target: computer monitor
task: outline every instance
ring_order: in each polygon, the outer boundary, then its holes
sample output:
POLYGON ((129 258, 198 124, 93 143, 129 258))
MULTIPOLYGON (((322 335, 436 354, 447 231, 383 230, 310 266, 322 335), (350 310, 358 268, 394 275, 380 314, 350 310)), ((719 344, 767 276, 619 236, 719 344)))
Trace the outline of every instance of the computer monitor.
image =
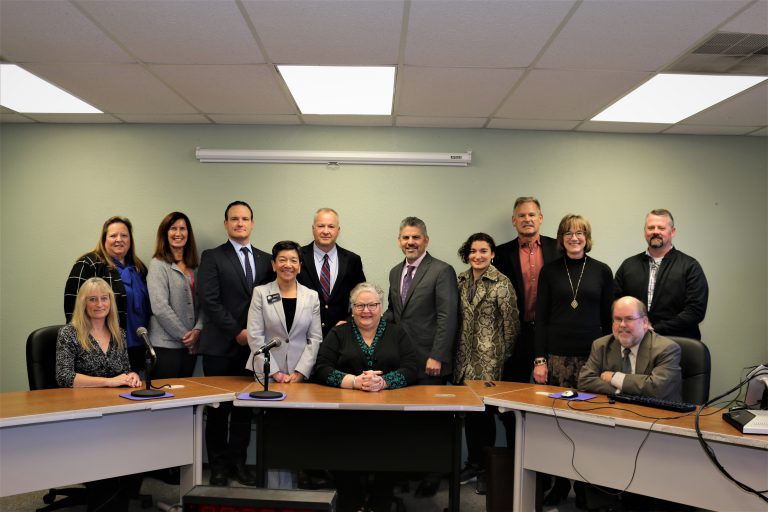
POLYGON ((747 375, 748 385, 745 400, 747 407, 751 409, 760 409, 764 410, 768 409, 768 365, 759 365, 747 375))

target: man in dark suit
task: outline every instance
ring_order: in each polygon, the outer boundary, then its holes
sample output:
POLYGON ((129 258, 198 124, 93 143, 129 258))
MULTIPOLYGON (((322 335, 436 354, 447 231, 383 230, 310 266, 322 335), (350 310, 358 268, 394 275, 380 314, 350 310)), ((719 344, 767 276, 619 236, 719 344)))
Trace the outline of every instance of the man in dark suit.
MULTIPOLYGON (((452 372, 454 346, 457 328, 458 306, 457 278, 453 267, 444 262, 434 258, 426 251, 429 241, 426 226, 422 220, 415 217, 407 217, 401 222, 398 241, 406 260, 392 267, 389 276, 388 308, 384 318, 401 326, 407 333, 416 351, 419 362, 419 372, 416 384, 443 384, 452 372)), ((416 489, 416 497, 433 497, 439 485, 439 475, 432 474, 425 477, 416 489)))
POLYGON ((337 245, 336 240, 341 229, 337 212, 329 208, 320 208, 315 214, 312 227, 314 242, 301 247, 301 271, 298 276, 298 281, 303 285, 318 292, 320 300, 321 325, 323 337, 340 321, 345 320, 349 313, 349 296, 352 289, 358 284, 365 281, 361 258, 356 254, 337 245))
POLYGON ((540 227, 543 220, 539 201, 533 197, 520 197, 515 200, 512 222, 518 233, 518 237, 497 247, 495 253, 494 266, 509 278, 512 283, 516 293, 521 320, 521 329, 513 353, 508 359, 504 369, 503 380, 529 383, 534 363, 534 330, 536 298, 539 273, 543 265, 559 257, 556 239, 540 235, 540 227))
POLYGON ((647 250, 625 260, 615 274, 615 298, 627 295, 632 296, 644 302, 648 310, 649 319, 655 332, 667 336, 679 336, 701 340, 699 325, 705 318, 708 300, 708 283, 702 268, 696 259, 676 249, 673 245, 673 239, 676 234, 672 213, 665 209, 657 209, 648 213, 645 220, 644 235, 648 245, 647 250))
MULTIPOLYGON (((246 332, 247 315, 254 287, 274 280, 269 254, 250 246, 250 236, 253 225, 253 211, 247 203, 237 200, 226 207, 224 224, 229 240, 220 246, 202 253, 196 285, 201 309, 206 317, 199 341, 199 350, 203 356, 203 371, 206 376, 239 375, 252 375, 244 369, 250 354, 246 332)), ((206 441, 211 472, 210 485, 227 486, 229 475, 245 485, 256 485, 256 477, 246 468, 246 453, 250 437, 251 411, 247 408, 235 408, 229 403, 223 403, 217 408, 207 408, 206 441)))

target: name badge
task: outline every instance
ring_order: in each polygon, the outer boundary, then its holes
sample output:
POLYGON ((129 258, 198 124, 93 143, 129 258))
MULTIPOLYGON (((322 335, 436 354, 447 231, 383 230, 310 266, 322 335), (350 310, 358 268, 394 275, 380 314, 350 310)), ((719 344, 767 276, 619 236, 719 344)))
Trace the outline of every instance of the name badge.
POLYGON ((281 300, 281 297, 279 293, 274 293, 276 294, 268 295, 267 298, 268 304, 272 304, 281 300))

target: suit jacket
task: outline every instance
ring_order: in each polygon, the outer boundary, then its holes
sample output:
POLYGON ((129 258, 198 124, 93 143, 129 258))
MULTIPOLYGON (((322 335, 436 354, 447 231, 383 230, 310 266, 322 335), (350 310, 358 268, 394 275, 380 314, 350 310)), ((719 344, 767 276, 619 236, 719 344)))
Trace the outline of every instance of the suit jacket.
POLYGON ((389 275, 389 283, 388 308, 385 314, 387 319, 399 325, 405 330, 415 347, 420 362, 419 377, 426 377, 425 366, 428 358, 432 358, 441 362, 441 375, 448 375, 452 373, 453 351, 457 331, 458 303, 457 280, 453 266, 426 254, 414 275, 405 302, 401 301, 400 294, 401 278, 405 260, 392 268, 389 275))
POLYGON ((181 340, 186 333, 193 329, 202 330, 203 323, 202 318, 199 314, 199 301, 194 300, 192 289, 189 280, 176 263, 171 264, 158 258, 154 258, 150 261, 147 279, 147 286, 153 314, 150 319, 149 330, 150 340, 153 346, 165 348, 180 349, 185 348, 181 340))
MULTIPOLYGON (((493 264, 498 270, 509 278, 515 290, 517 298, 517 305, 521 320, 522 322, 525 312, 525 292, 521 268, 519 252, 519 238, 516 238, 511 241, 500 245, 496 248, 493 264)), ((550 237, 540 235, 540 240, 544 265, 556 259, 561 255, 558 250, 556 240, 550 237)))
MULTIPOLYGON (((687 337, 700 340, 702 336, 698 325, 705 317, 708 300, 708 284, 701 266, 695 259, 673 248, 664 257, 657 273, 652 303, 648 315, 654 330, 662 335, 687 337)), ((648 255, 641 253, 625 260, 615 274, 615 298, 630 295, 647 304, 647 295, 650 272, 648 255)))
MULTIPOLYGON (((320 306, 317 292, 297 283, 296 309, 290 331, 288 331, 282 300, 274 300, 281 295, 277 282, 272 282, 255 288, 248 313, 248 342, 252 354, 274 338, 279 338, 283 343, 270 351, 271 358, 270 375, 274 375, 278 371, 289 374, 298 371, 308 379, 312 372, 322 338, 320 323, 320 306)), ((254 371, 263 377, 264 355, 249 358, 245 368, 254 371)))
POLYGON ((301 247, 301 271, 298 277, 299 283, 317 292, 320 300, 320 312, 323 337, 341 320, 346 320, 349 313, 349 296, 352 289, 358 284, 365 281, 361 258, 356 254, 337 245, 338 273, 336 280, 333 284, 328 302, 324 299, 314 256, 314 243, 301 247))
MULTIPOLYGON (((652 331, 648 331, 639 346, 636 361, 635 374, 625 374, 621 393, 649 396, 676 401, 682 401, 682 377, 680 363, 681 349, 675 342, 652 331)), ((594 340, 588 362, 582 367, 578 381, 578 388, 587 391, 604 394, 614 394, 616 390, 611 384, 602 380, 599 375, 604 371, 622 371, 622 346, 611 334, 594 340)))
MULTIPOLYGON (((199 341, 200 354, 216 356, 236 356, 240 346, 234 339, 246 325, 248 310, 252 295, 252 289, 248 289, 243 268, 232 244, 228 241, 218 247, 202 252, 201 261, 198 271, 197 290, 200 306, 206 319, 199 341)), ((271 267, 271 255, 250 246, 255 265, 254 285, 260 285, 273 280, 275 275, 271 267)))

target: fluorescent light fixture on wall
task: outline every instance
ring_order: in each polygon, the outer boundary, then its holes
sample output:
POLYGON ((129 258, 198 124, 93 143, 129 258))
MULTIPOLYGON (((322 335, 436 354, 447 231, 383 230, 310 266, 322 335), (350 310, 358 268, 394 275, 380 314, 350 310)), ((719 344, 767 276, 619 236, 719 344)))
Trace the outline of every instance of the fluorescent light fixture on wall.
POLYGON ((659 74, 594 117, 592 121, 632 122, 643 123, 676 123, 768 79, 767 76, 675 74, 659 74))
POLYGON ((34 75, 14 64, 0 64, 0 105, 21 113, 102 113, 102 112, 65 91, 34 75))
POLYGON ((313 66, 279 65, 277 67, 302 114, 333 115, 391 115, 394 93, 395 67, 391 66, 368 67, 364 66, 313 66))
POLYGON ((348 151, 311 151, 289 150, 250 150, 208 149, 196 148, 196 158, 202 163, 317 163, 329 165, 354 164, 389 165, 463 166, 468 166, 471 162, 471 151, 463 153, 394 152, 348 151))

